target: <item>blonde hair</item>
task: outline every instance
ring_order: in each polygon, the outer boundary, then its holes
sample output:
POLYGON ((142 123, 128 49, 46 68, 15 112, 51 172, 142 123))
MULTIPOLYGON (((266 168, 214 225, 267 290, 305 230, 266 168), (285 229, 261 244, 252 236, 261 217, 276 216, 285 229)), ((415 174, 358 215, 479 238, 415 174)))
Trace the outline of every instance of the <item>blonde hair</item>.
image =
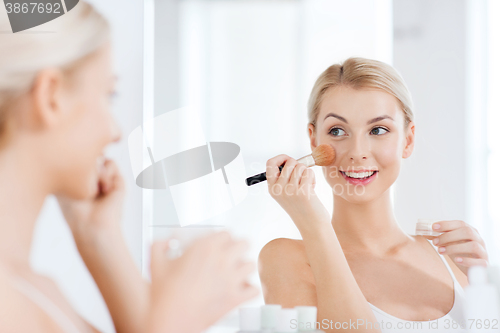
MULTIPOLYGON (((68 71, 76 67, 79 61, 90 55, 110 40, 110 28, 108 22, 88 3, 80 1, 75 7, 64 15, 40 26, 42 31, 29 30, 25 32, 0 34, 0 138, 4 137, 8 129, 8 106, 16 99, 29 91, 39 71, 46 68, 56 67, 68 71)), ((4 18, 0 18, 0 31, 11 31, 9 23, 5 14, 4 18)))
POLYGON ((405 128, 408 126, 409 122, 414 120, 413 105, 411 95, 404 81, 399 73, 391 66, 385 63, 375 60, 357 57, 350 57, 342 63, 331 65, 319 76, 314 85, 308 103, 308 122, 316 127, 316 121, 321 103, 327 90, 332 87, 343 86, 349 87, 355 89, 369 88, 382 90, 394 96, 399 102, 405 117, 405 128))

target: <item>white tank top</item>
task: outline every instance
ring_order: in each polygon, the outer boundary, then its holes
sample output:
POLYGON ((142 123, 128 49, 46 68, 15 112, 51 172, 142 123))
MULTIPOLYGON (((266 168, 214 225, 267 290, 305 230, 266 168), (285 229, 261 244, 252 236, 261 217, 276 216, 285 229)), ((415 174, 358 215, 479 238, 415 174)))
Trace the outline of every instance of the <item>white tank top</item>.
POLYGON ((428 321, 410 321, 398 318, 385 312, 368 302, 375 316, 380 329, 382 333, 395 332, 399 332, 410 333, 417 332, 421 333, 425 332, 432 333, 440 332, 455 333, 464 333, 468 331, 465 328, 468 322, 465 322, 463 308, 465 301, 465 296, 463 288, 457 280, 444 256, 440 254, 434 246, 432 241, 428 240, 439 255, 447 268, 453 280, 454 290, 454 303, 452 309, 444 316, 434 320, 428 321))

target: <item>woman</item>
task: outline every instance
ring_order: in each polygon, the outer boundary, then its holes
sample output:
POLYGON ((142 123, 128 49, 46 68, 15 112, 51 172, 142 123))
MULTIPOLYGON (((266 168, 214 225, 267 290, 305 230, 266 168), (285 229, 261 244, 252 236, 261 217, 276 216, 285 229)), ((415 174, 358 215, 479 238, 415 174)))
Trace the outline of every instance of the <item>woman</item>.
MULTIPOLYGON (((177 259, 167 259, 168 242, 153 243, 151 258, 152 284, 142 278, 129 253, 120 230, 121 207, 125 191, 124 182, 115 163, 103 157, 103 150, 108 144, 119 141, 121 135, 110 112, 110 101, 114 91, 114 79, 111 62, 110 33, 108 23, 87 3, 80 1, 76 7, 65 15, 46 24, 44 28, 55 33, 33 34, 1 34, 0 39, 0 312, 0 332, 98 332, 73 310, 53 281, 34 272, 29 265, 29 255, 35 221, 47 196, 53 193, 57 196, 80 253, 102 294, 111 314, 117 332, 201 332, 238 304, 255 296, 258 290, 245 281, 255 264, 242 261, 247 242, 233 241, 228 233, 222 232, 203 238, 177 259)), ((0 31, 9 31, 8 21, 0 22, 0 31)))
POLYGON ((288 213, 302 235, 302 240, 278 239, 269 242, 259 254, 259 271, 266 303, 276 303, 286 307, 298 305, 314 305, 318 307, 318 321, 327 332, 332 328, 354 329, 348 322, 370 322, 374 326, 360 324, 357 330, 380 332, 391 331, 390 327, 380 327, 381 322, 391 322, 392 331, 397 328, 403 331, 444 331, 455 321, 464 324, 460 307, 463 302, 463 289, 467 284, 467 269, 473 265, 487 265, 488 258, 484 242, 475 228, 462 221, 441 221, 433 225, 434 229, 445 232, 432 242, 422 236, 407 235, 400 227, 395 218, 390 198, 390 188, 398 176, 402 161, 410 156, 414 148, 415 136, 411 96, 402 78, 391 66, 378 61, 360 58, 350 58, 343 63, 330 66, 318 78, 312 90, 308 107, 309 122, 308 127, 311 149, 321 144, 330 144, 337 152, 333 165, 322 167, 326 180, 333 190, 333 217, 327 211, 314 193, 314 172, 287 155, 277 156, 267 161, 267 180, 270 194, 288 213), (427 321, 438 320, 439 330, 429 329, 427 321), (286 162, 281 174, 277 167, 286 162), (437 244, 440 250, 438 254, 433 246, 437 244))

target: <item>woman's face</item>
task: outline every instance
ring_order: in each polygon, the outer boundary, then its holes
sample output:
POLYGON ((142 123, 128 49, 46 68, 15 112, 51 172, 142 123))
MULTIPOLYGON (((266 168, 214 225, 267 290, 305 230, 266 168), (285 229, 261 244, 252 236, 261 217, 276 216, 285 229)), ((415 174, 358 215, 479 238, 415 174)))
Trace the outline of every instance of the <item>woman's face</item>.
POLYGON ((63 110, 56 126, 54 126, 51 138, 56 146, 54 150, 59 156, 52 156, 52 170, 58 171, 54 178, 57 179, 56 194, 64 194, 76 199, 90 198, 98 193, 98 178, 100 163, 107 145, 120 139, 120 131, 111 113, 111 99, 114 93, 115 77, 112 70, 111 48, 108 44, 82 62, 76 70, 72 73, 62 98, 63 110))
POLYGON ((382 90, 370 89, 362 89, 358 90, 347 87, 340 86, 326 90, 316 121, 316 128, 309 124, 309 132, 312 149, 321 144, 330 144, 336 150, 336 158, 332 166, 322 167, 326 180, 333 189, 333 194, 351 202, 366 202, 380 197, 395 181, 398 176, 403 158, 409 157, 413 149, 414 139, 414 125, 411 121, 406 131, 404 125, 404 114, 396 98, 382 90))

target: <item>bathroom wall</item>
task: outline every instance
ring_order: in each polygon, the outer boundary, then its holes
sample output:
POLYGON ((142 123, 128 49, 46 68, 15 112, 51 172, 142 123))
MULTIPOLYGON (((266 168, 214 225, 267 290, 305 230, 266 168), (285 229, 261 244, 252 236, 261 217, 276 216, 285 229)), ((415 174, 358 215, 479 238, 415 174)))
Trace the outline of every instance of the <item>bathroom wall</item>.
POLYGON ((498 263, 499 257, 495 239, 495 223, 488 213, 487 182, 487 161, 488 155, 486 122, 488 61, 487 56, 487 0, 398 0, 393 2, 394 36, 394 65, 401 73, 409 86, 415 105, 416 139, 415 151, 411 157, 404 161, 403 168, 395 186, 395 210, 398 221, 406 231, 412 232, 417 218, 430 218, 444 220, 462 220, 477 228, 486 243, 491 263, 498 263))
POLYGON ((457 219, 465 219, 466 213, 465 178, 465 115, 466 109, 465 78, 466 70, 465 39, 466 26, 465 1, 421 1, 403 0, 394 2, 394 66, 400 71, 407 83, 415 102, 416 142, 414 154, 405 162, 395 189, 396 212, 398 219, 409 231, 418 218, 457 219))

